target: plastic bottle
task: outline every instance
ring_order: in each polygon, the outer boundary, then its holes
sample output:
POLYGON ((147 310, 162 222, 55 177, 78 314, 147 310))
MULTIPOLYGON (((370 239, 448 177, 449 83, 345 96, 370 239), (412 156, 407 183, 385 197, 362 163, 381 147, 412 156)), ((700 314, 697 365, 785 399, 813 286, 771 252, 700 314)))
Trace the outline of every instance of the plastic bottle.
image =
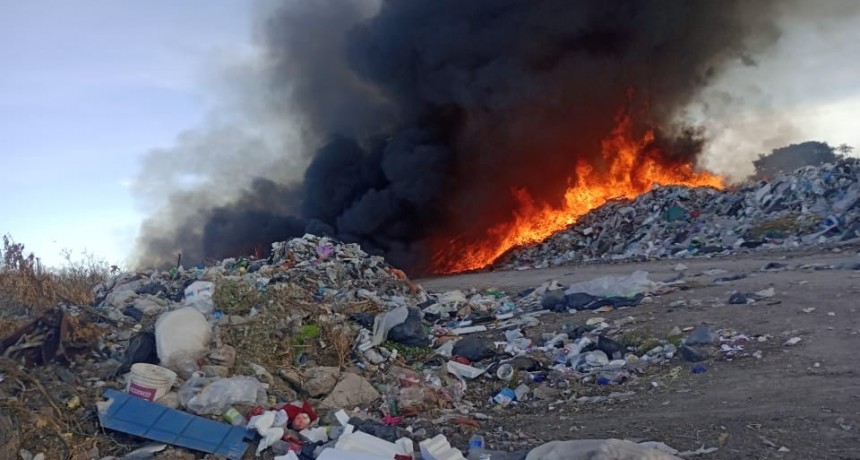
POLYGON ((229 423, 234 426, 243 426, 246 424, 246 420, 244 416, 236 409, 234 407, 231 407, 223 414, 223 418, 229 423))
POLYGON ((484 449, 485 445, 485 441, 482 435, 477 434, 473 434, 469 441, 469 449, 470 453, 473 449, 484 449))

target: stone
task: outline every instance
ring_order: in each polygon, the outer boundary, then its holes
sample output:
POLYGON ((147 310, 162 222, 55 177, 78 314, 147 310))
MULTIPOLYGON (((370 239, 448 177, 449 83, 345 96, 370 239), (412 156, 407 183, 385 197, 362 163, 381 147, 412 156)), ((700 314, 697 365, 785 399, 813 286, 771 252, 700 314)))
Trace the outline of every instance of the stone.
POLYGON ((304 383, 301 388, 310 396, 314 398, 327 395, 333 390, 338 383, 341 373, 339 369, 335 367, 317 367, 306 370, 304 374, 304 383))
POLYGON ((351 409, 368 405, 380 398, 380 395, 370 382, 359 375, 350 373, 344 373, 339 381, 329 395, 320 404, 320 408, 336 408, 351 409))
POLYGON ((281 378, 289 384, 296 387, 301 387, 302 383, 302 377, 298 372, 291 370, 279 369, 278 373, 281 378))
POLYGON ((235 364, 236 358, 236 352, 235 348, 229 345, 221 345, 209 353, 209 359, 212 363, 225 366, 232 369, 235 364))

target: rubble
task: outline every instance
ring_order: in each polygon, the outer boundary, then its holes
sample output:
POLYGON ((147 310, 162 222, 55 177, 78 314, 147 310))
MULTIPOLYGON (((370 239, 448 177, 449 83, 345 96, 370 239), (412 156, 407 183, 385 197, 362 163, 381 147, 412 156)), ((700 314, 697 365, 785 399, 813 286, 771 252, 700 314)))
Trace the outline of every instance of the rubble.
MULTIPOLYGON (((579 262, 660 258, 684 258, 699 255, 722 254, 757 249, 792 248, 813 245, 837 243, 860 238, 860 158, 843 158, 834 163, 806 167, 765 180, 723 190, 674 186, 657 187, 633 200, 615 200, 593 210, 566 229, 539 243, 513 249, 494 265, 507 269, 543 268, 579 262)), ((684 264, 678 264, 676 270, 683 271, 684 264)))

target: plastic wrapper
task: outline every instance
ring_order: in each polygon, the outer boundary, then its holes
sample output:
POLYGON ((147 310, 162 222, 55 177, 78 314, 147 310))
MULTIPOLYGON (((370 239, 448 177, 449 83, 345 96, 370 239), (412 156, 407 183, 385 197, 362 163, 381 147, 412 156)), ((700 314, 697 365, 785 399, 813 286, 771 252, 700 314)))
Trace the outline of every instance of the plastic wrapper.
POLYGON ((232 406, 237 404, 258 405, 265 403, 267 398, 265 387, 255 378, 244 376, 236 376, 228 378, 220 378, 212 379, 195 376, 188 380, 180 389, 179 393, 180 403, 194 413, 201 415, 221 415, 232 406))
POLYGON ((637 270, 628 276, 607 276, 591 280, 573 284, 565 291, 566 294, 585 293, 593 296, 604 297, 632 297, 638 294, 647 293, 659 286, 658 284, 648 279, 648 271, 637 270))

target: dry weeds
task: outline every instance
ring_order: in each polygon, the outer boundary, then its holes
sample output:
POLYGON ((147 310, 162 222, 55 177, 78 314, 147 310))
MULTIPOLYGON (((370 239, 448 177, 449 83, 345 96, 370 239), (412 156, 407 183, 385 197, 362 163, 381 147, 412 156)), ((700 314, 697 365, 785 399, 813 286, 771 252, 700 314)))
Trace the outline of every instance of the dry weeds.
POLYGON ((66 263, 62 268, 51 270, 45 268, 34 254, 25 252, 25 246, 14 241, 10 235, 3 235, 3 247, 0 251, 0 316, 12 316, 24 313, 33 313, 40 314, 62 302, 79 305, 90 305, 93 301, 93 287, 107 278, 115 267, 109 268, 106 263, 86 254, 83 260, 74 260, 68 251, 64 253, 66 263))

